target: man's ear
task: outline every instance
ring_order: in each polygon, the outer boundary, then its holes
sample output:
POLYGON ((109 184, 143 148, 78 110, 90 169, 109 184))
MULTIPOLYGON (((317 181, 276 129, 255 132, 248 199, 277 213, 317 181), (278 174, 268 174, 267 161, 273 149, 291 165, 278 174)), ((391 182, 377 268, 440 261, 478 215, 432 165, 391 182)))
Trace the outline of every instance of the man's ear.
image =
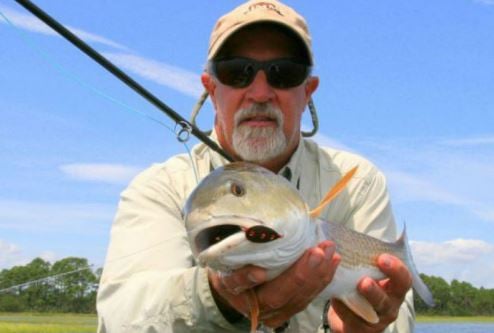
POLYGON ((207 72, 203 72, 201 75, 201 81, 205 89, 208 93, 214 106, 216 107, 215 93, 216 83, 212 75, 207 72))
POLYGON ((215 90, 216 86, 214 79, 208 72, 203 72, 201 75, 201 81, 204 87, 211 97, 215 96, 214 95, 215 90))
POLYGON ((307 81, 305 85, 305 90, 307 102, 308 102, 311 97, 312 94, 317 90, 319 83, 319 78, 316 76, 312 76, 308 78, 307 81))

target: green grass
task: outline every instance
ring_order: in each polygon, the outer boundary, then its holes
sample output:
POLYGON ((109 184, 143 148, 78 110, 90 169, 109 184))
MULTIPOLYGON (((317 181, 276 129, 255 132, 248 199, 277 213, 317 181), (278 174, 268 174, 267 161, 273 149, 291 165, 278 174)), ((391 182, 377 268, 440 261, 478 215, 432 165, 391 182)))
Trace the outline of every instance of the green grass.
POLYGON ((416 321, 420 323, 440 323, 444 322, 453 323, 463 323, 467 322, 474 323, 494 323, 494 316, 430 316, 418 315, 416 321))
POLYGON ((96 315, 76 314, 45 314, 23 313, 0 313, 0 332, 5 333, 92 333, 96 332, 97 322, 96 315))
MULTIPOLYGON (((92 333, 96 332, 97 322, 96 314, 65 314, 13 313, 0 313, 0 333, 92 333)), ((494 316, 480 316, 464 317, 442 316, 428 316, 418 315, 417 322, 421 323, 466 322, 489 323, 494 323, 494 316)))

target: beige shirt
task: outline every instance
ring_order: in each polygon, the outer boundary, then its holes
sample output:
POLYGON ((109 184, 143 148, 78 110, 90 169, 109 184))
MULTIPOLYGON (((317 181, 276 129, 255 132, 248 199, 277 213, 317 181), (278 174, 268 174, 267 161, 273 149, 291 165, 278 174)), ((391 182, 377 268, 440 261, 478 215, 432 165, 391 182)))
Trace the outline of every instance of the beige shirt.
MULTIPOLYGON (((111 232, 111 238, 97 299, 97 307, 99 318, 99 332, 119 333, 130 332, 248 332, 248 325, 232 325, 224 319, 215 304, 209 287, 206 270, 195 265, 182 218, 181 211, 186 199, 199 180, 206 176, 211 170, 228 162, 203 144, 197 144, 189 155, 178 155, 161 164, 154 165, 137 176, 123 193, 111 232)), ((368 161, 354 154, 333 149, 320 147, 310 140, 303 139, 289 162, 281 171, 298 189, 310 207, 315 207, 324 195, 345 172, 358 164, 359 168, 354 179, 348 186, 321 214, 321 218, 391 242, 397 238, 395 224, 383 175, 368 161)), ((318 297, 305 310, 292 318, 287 332, 319 332, 325 299, 318 297)), ((400 310, 399 318, 385 332, 412 332, 414 323, 413 298, 410 290, 400 310)))

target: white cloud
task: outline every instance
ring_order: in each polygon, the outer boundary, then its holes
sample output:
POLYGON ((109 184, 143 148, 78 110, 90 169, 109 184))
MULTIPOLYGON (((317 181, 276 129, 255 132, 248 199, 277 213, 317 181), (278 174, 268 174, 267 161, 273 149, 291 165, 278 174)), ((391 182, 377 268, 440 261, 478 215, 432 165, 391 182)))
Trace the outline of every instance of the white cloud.
POLYGON ((34 259, 39 258, 52 263, 60 259, 58 255, 55 252, 47 250, 43 251, 37 255, 31 256, 25 253, 25 252, 21 247, 17 245, 4 240, 0 240, 0 269, 7 268, 20 265, 26 265, 34 259))
POLYGON ((441 138, 431 139, 400 140, 396 139, 392 142, 384 142, 377 140, 369 140, 357 143, 361 152, 379 165, 388 178, 389 186, 393 201, 398 203, 409 202, 427 202, 443 205, 450 205, 458 207, 473 214, 482 220, 494 222, 494 199, 491 186, 494 182, 494 146, 490 142, 494 136, 457 138, 445 140, 441 138))
POLYGON ((99 182, 115 184, 126 184, 142 169, 137 167, 117 164, 78 163, 76 164, 71 164, 61 165, 59 168, 63 173, 72 178, 77 180, 99 182))
POLYGON ((21 249, 16 245, 0 239, 0 268, 7 267, 9 267, 18 263, 21 259, 21 249))
POLYGON ((409 173, 398 171, 391 171, 387 170, 386 174, 389 185, 393 190, 393 194, 397 200, 404 201, 426 201, 444 204, 460 205, 464 205, 465 201, 458 197, 454 194, 434 184, 432 180, 428 180, 421 176, 419 176, 409 173))
MULTIPOLYGON (((196 73, 171 65, 165 63, 128 53, 117 53, 107 52, 102 54, 117 65, 146 79, 156 83, 170 88, 197 99, 204 90, 200 82, 200 76, 196 73)), ((46 35, 60 37, 57 33, 32 15, 22 13, 0 5, 0 12, 4 13, 9 20, 17 27, 21 29, 46 35)), ((92 42, 101 44, 129 52, 128 48, 102 36, 97 35, 83 30, 66 26, 76 35, 87 42, 92 42)), ((0 23, 7 23, 4 19, 0 16, 0 23)))
POLYGON ((474 2, 475 2, 487 5, 494 5, 494 0, 474 0, 474 2))
MULTIPOLYGON (((388 142, 371 139, 358 142, 355 149, 320 132, 313 137, 318 144, 361 154, 368 157, 382 168, 387 178, 393 201, 397 203, 410 202, 427 202, 443 205, 450 205, 460 207, 470 212, 485 221, 494 221, 494 203, 489 184, 494 182, 494 152, 484 151, 477 153, 472 150, 472 146, 483 146, 494 142, 494 136, 473 137, 450 139, 446 140, 442 139, 408 142, 397 140, 393 142, 388 142)), ((302 130, 308 130, 308 126, 304 125, 302 130)))
MULTIPOLYGON (((0 6, 0 11, 6 16, 9 21, 17 27, 25 30, 46 35, 60 37, 54 30, 32 15, 22 13, 4 6, 0 6)), ((127 48, 109 39, 74 27, 65 26, 80 38, 87 42, 93 42, 119 49, 125 49, 127 48)), ((0 23, 7 23, 4 19, 0 16, 0 23)))
POLYGON ((477 216, 481 217, 483 220, 490 221, 494 221, 494 207, 490 206, 480 206, 480 205, 476 207, 478 208, 474 208, 474 212, 475 212, 477 216))
MULTIPOLYGON (((323 146, 343 150, 350 152, 354 152, 354 150, 348 146, 341 142, 329 136, 324 134, 319 131, 319 132, 311 138, 320 145, 323 146)), ((309 127, 305 126, 302 126, 302 130, 305 131, 310 131, 309 127)))
POLYGON ((452 264, 467 263, 472 261, 485 254, 494 253, 494 246, 482 240, 462 239, 455 239, 439 243, 416 241, 411 241, 410 243, 415 259, 425 265, 435 265, 448 263, 452 264))
POLYGON ((200 82, 200 76, 196 73, 185 70, 181 68, 135 55, 123 53, 110 53, 108 52, 103 55, 119 66, 158 84, 166 86, 193 97, 198 98, 203 91, 203 88, 200 82))
MULTIPOLYGON (((438 143, 445 145, 461 147, 477 146, 488 145, 494 145, 494 136, 480 136, 476 137, 463 138, 455 139, 450 139, 441 141, 438 143)), ((492 0, 492 4, 494 4, 494 0, 492 0)))
POLYGON ((25 231, 34 232, 49 232, 53 234, 97 234, 106 233, 110 226, 116 209, 116 205, 93 204, 87 203, 39 202, 8 200, 0 200, 0 229, 25 231))
POLYGON ((411 246, 415 262, 418 270, 427 274, 432 275, 440 276, 449 281, 456 279, 462 281, 467 281, 477 286, 482 286, 488 288, 494 288, 494 282, 491 277, 494 273, 494 265, 491 260, 494 255, 494 245, 481 240, 465 239, 460 238, 439 243, 418 241, 409 241, 411 246))
POLYGON ((61 258, 54 252, 52 251, 46 250, 42 252, 37 256, 46 261, 53 263, 61 258))

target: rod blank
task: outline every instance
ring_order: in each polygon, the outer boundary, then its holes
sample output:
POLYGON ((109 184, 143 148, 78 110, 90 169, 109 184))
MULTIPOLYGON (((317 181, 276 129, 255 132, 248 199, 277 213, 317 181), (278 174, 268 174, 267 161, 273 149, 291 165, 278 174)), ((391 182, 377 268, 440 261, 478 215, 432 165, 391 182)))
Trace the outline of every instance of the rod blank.
POLYGON ((172 119, 178 124, 184 128, 189 128, 192 134, 205 144, 231 162, 234 159, 199 129, 180 115, 151 93, 133 79, 110 61, 95 50, 60 23, 37 6, 32 2, 28 0, 14 0, 58 33, 84 53, 95 61, 125 84, 144 98, 172 119))

